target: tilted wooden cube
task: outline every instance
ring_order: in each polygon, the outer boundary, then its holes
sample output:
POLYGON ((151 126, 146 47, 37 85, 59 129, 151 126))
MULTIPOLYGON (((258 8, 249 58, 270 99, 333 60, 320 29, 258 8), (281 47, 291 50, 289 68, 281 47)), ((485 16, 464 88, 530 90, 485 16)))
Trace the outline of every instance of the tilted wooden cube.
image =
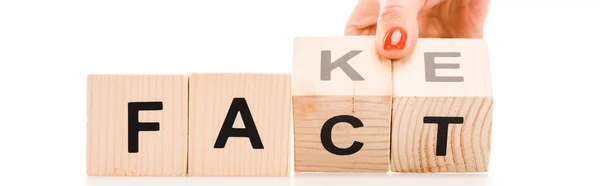
POLYGON ((190 76, 189 153, 189 164, 188 175, 193 176, 285 176, 289 175, 290 118, 291 77, 286 74, 249 74, 245 73, 231 74, 220 73, 222 74, 194 74, 190 76))
POLYGON ((292 92, 294 133, 295 171, 300 172, 388 172, 389 166, 390 127, 392 92, 392 80, 391 61, 380 57, 376 52, 375 38, 371 36, 353 36, 349 37, 318 37, 296 38, 294 45, 292 92))
POLYGON ((188 77, 183 75, 98 75, 88 75, 87 116, 87 173, 91 176, 185 176, 187 164, 187 143, 188 77))
POLYGON ((493 100, 487 44, 483 39, 419 39, 413 53, 408 57, 393 62, 394 93, 393 108, 391 152, 391 169, 395 172, 484 172, 488 170, 488 162, 489 158, 493 100))

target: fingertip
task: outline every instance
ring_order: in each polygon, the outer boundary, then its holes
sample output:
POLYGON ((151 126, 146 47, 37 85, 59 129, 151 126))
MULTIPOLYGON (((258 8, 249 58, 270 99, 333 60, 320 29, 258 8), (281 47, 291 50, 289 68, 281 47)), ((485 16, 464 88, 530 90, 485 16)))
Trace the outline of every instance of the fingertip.
POLYGON ((417 16, 423 2, 419 0, 413 0, 409 1, 403 0, 389 0, 387 1, 382 1, 382 9, 379 16, 377 31, 378 50, 380 55, 389 59, 400 59, 409 55, 412 51, 419 35, 419 30, 417 16))
POLYGON ((400 59, 404 57, 409 55, 412 51, 416 42, 416 37, 408 35, 412 32, 407 32, 405 28, 399 27, 392 27, 384 33, 377 37, 378 38, 377 47, 378 52, 382 57, 390 59, 400 59))
POLYGON ((349 27, 346 27, 344 30, 344 36, 352 36, 359 35, 360 33, 357 29, 349 27))

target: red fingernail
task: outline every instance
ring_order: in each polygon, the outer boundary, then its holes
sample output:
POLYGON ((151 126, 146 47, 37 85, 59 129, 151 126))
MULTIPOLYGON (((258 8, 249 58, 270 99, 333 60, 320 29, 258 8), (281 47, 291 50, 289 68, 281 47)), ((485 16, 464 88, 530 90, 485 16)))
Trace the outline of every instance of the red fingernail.
POLYGON ((384 42, 383 46, 384 50, 394 49, 398 49, 400 50, 404 48, 406 43, 407 34, 406 33, 402 28, 391 28, 387 33, 384 38, 384 42))

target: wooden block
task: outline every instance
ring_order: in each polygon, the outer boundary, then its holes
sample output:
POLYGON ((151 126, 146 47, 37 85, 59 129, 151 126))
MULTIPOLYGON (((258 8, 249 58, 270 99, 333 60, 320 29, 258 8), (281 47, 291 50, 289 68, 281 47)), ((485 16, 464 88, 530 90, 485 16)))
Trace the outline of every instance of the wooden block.
POLYGON ((492 119, 492 110, 493 100, 487 44, 483 39, 420 39, 414 51, 409 57, 393 62, 394 86, 391 157, 392 171, 398 172, 487 172, 490 147, 490 134, 492 119))
POLYGON ((291 106, 291 76, 286 74, 193 74, 190 79, 190 103, 189 164, 188 175, 193 176, 285 176, 289 175, 290 112, 291 106))
POLYGON ((188 93, 188 77, 181 75, 88 75, 88 98, 87 149, 87 173, 91 176, 185 176, 187 163, 187 131, 188 93))
POLYGON ((389 168, 390 127, 392 92, 392 69, 390 60, 378 57, 375 46, 375 38, 371 36, 352 36, 350 37, 331 37, 297 38, 294 43, 293 82, 292 89, 295 153, 295 171, 300 172, 387 172, 389 168))

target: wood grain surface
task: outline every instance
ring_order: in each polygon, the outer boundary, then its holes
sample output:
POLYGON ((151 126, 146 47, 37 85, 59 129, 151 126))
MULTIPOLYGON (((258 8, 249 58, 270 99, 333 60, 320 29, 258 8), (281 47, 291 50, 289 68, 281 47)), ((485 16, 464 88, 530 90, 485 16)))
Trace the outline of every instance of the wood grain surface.
POLYGON ((297 96, 293 97, 294 129, 295 171, 300 172, 387 172, 389 168, 391 100, 391 96, 297 96), (346 123, 340 123, 334 126, 331 137, 334 144, 340 148, 347 148, 355 141, 363 143, 363 147, 356 153, 349 155, 339 155, 331 153, 324 148, 320 139, 323 124, 330 118, 339 115, 350 115, 360 119, 364 126, 359 128, 354 128, 346 123))
MULTIPOLYGON (((188 175, 193 176, 285 176, 289 175, 290 128, 291 100, 291 79, 289 75, 283 74, 193 74, 190 79, 190 105, 189 164, 188 175), (265 149, 253 149, 249 139, 245 137, 229 137, 224 148, 214 149, 215 142, 223 124, 227 113, 234 98, 245 98, 265 149)), ((234 124, 234 128, 246 128, 239 114, 238 114, 234 124)))
POLYGON ((391 146, 391 169, 395 172, 484 172, 488 171, 493 104, 493 100, 488 97, 395 97, 393 103, 392 137, 391 146), (464 124, 450 124, 448 129, 446 156, 436 156, 438 126, 434 124, 424 124, 423 120, 424 116, 449 116, 464 117, 464 124))
POLYGON ((88 112, 87 135, 87 174, 93 176, 185 176, 187 164, 187 117, 188 101, 187 76, 181 75, 88 75, 88 83, 87 108, 88 112), (127 108, 128 102, 137 102, 140 101, 162 101, 163 109, 159 111, 139 111, 139 122, 159 122, 160 131, 139 131, 139 153, 128 153, 128 115, 127 108))

